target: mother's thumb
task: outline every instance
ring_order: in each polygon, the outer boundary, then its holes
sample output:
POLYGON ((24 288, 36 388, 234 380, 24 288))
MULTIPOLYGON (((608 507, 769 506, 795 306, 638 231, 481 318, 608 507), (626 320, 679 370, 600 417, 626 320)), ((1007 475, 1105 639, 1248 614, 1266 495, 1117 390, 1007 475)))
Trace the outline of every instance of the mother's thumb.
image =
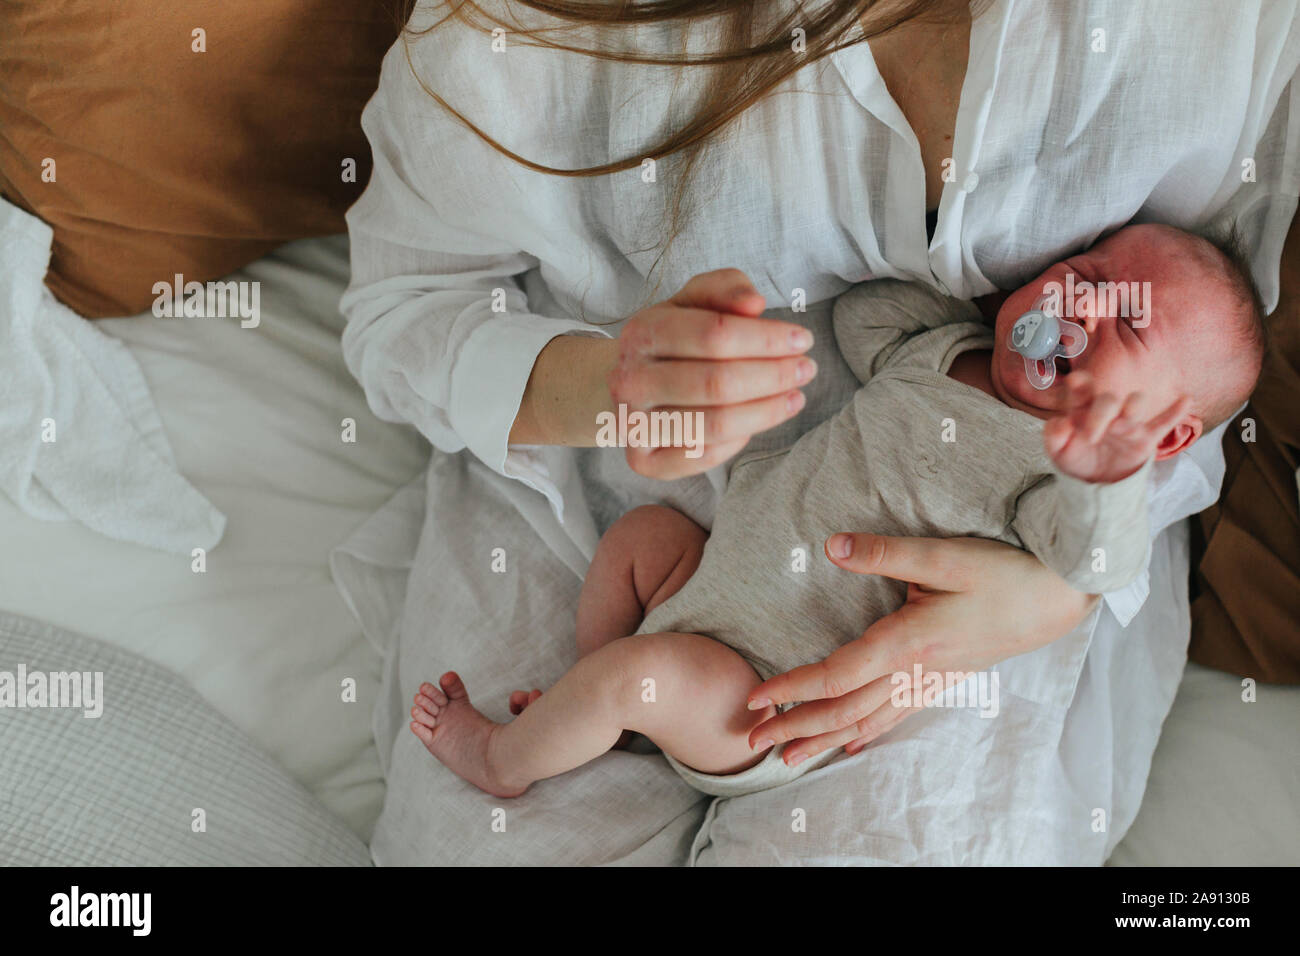
POLYGON ((745 273, 736 268, 726 268, 699 274, 693 277, 668 301, 674 305, 756 317, 764 311, 765 300, 745 273))
POLYGON ((860 533, 837 533, 826 540, 825 551, 828 559, 838 566, 855 573, 880 575, 929 587, 944 588, 950 576, 945 573, 955 542, 937 539, 900 537, 860 533))

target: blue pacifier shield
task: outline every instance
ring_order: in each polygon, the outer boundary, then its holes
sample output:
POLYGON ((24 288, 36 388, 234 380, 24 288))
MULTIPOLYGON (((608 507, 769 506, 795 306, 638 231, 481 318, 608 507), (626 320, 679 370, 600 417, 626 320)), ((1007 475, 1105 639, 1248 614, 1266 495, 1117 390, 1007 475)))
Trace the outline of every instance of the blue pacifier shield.
POLYGON ((1023 356, 1027 379, 1034 388, 1042 390, 1052 386, 1056 373, 1055 360, 1057 356, 1072 358, 1082 353, 1087 345, 1087 333, 1083 327, 1060 317, 1050 296, 1041 296, 1029 311, 1016 320, 1011 330, 1009 347, 1023 356))

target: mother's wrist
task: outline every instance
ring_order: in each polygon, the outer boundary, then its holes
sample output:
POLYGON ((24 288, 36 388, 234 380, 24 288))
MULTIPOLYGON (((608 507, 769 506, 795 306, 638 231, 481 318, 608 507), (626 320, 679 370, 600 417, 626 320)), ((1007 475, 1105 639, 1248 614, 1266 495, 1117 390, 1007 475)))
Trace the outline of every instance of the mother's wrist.
POLYGON ((576 447, 590 447, 596 444, 597 414, 613 408, 605 378, 617 360, 617 339, 582 335, 561 335, 552 339, 537 356, 509 437, 512 444, 558 445, 576 447))
POLYGON ((1062 585, 1056 606, 1060 608, 1062 625, 1059 636, 1064 636, 1072 631, 1087 618, 1100 601, 1100 595, 1077 590, 1053 573, 1053 577, 1062 585))

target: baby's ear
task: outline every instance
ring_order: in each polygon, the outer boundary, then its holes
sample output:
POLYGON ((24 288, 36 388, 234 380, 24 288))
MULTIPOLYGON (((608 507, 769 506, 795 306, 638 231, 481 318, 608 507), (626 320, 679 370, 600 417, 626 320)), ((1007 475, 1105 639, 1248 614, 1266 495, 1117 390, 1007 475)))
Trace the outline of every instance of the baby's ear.
POLYGON ((1184 417, 1184 419, 1168 431, 1157 444, 1155 458, 1160 461, 1170 458, 1184 451, 1198 440, 1203 432, 1204 424, 1200 417, 1190 413, 1184 417))

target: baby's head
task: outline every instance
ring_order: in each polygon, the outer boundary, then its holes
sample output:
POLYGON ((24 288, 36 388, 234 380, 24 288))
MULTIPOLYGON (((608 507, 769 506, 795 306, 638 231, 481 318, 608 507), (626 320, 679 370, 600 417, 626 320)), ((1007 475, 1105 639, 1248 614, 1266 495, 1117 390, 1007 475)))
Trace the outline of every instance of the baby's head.
POLYGON ((1089 372, 1099 393, 1143 393, 1153 411, 1170 406, 1180 394, 1192 399, 1191 411, 1162 439, 1156 457, 1172 457, 1232 414, 1252 393, 1262 364, 1265 341, 1262 304, 1235 239, 1218 244, 1167 225, 1132 225, 1115 232, 1083 253, 1056 264, 1008 297, 998 312, 992 371, 993 387, 1005 403, 1046 420, 1064 409, 1069 374, 1077 369, 1089 372), (1045 389, 1034 389, 1026 375, 1023 357, 1009 346, 1013 325, 1043 295, 1054 295, 1064 308, 1064 318, 1087 329, 1087 348, 1073 360, 1058 358, 1055 382, 1045 389))

